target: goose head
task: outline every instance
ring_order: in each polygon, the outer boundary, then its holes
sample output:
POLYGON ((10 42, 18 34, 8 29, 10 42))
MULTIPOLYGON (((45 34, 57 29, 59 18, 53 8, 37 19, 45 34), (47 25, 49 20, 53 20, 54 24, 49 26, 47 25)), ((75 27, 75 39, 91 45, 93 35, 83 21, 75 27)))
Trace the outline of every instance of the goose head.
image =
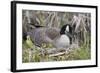
POLYGON ((61 36, 62 35, 68 33, 72 34, 72 28, 70 24, 67 24, 63 26, 62 27, 60 31, 61 36))

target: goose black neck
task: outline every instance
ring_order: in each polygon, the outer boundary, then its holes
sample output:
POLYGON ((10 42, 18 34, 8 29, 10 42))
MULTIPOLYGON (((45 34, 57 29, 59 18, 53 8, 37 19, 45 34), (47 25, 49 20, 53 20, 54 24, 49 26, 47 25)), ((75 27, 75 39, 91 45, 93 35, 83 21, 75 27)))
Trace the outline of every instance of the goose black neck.
POLYGON ((66 28, 67 25, 65 25, 61 28, 60 33, 61 35, 65 34, 66 28))

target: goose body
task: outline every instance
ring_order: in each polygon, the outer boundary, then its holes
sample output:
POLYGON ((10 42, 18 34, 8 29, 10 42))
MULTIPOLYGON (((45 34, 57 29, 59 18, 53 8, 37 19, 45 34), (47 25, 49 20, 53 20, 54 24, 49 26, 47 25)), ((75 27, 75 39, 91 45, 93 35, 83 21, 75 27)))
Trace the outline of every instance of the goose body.
POLYGON ((47 44, 52 44, 54 47, 59 48, 67 48, 70 44, 70 38, 65 32, 65 31, 69 32, 69 25, 66 25, 61 28, 61 29, 53 27, 51 28, 47 27, 49 28, 43 27, 35 28, 26 34, 30 35, 30 36, 32 40, 33 42, 34 40, 35 45, 40 46, 44 43, 47 44))

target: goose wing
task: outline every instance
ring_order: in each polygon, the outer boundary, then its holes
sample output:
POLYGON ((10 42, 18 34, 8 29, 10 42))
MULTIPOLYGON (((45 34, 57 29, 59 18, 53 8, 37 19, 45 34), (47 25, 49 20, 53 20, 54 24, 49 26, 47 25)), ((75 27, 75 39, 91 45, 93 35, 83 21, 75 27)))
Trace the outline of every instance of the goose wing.
POLYGON ((33 30, 29 32, 28 31, 28 36, 29 34, 31 38, 35 45, 40 46, 43 44, 41 43, 47 43, 45 44, 50 43, 52 42, 51 38, 47 36, 46 30, 48 29, 44 28, 37 28, 33 30))
POLYGON ((47 36, 52 40, 56 39, 60 34, 60 29, 56 28, 47 28, 45 32, 46 36, 47 36))

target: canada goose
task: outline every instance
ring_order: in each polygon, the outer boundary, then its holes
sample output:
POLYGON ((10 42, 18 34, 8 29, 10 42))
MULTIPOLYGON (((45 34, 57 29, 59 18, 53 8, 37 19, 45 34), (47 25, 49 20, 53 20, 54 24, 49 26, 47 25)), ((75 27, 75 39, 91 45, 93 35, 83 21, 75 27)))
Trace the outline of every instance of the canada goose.
POLYGON ((51 44, 56 48, 67 48, 72 42, 72 29, 70 25, 68 24, 64 25, 61 29, 54 27, 50 28, 52 27, 48 28, 50 27, 46 28, 48 27, 44 27, 38 26, 40 27, 36 26, 35 26, 34 30, 33 28, 30 32, 27 32, 27 35, 29 35, 34 43, 36 45, 40 47, 43 43, 47 44, 51 44))

